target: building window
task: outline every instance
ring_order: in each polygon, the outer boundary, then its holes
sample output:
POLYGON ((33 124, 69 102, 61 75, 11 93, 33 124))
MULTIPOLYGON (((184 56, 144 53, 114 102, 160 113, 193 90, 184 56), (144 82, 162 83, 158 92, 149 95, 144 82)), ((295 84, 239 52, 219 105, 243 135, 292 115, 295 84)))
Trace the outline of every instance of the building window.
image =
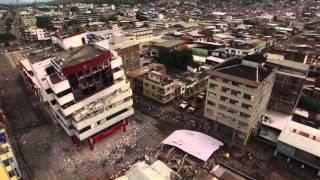
POLYGON ((238 101, 231 99, 230 98, 229 103, 230 103, 234 105, 238 103, 238 101))
POLYGON ((208 96, 211 97, 213 97, 217 95, 214 93, 208 92, 208 96))
POLYGON ((228 83, 229 81, 225 79, 223 79, 223 81, 224 83, 228 83))
POLYGON ((70 88, 68 89, 63 91, 55 95, 59 98, 61 98, 61 97, 66 95, 70 93, 72 93, 72 89, 70 88))
POLYGON ((127 109, 124 109, 113 114, 107 117, 106 116, 106 120, 110 120, 115 117, 127 111, 129 109, 125 108, 127 109))
POLYGON ((226 93, 231 89, 224 87, 222 87, 221 91, 222 89, 222 92, 226 93))
POLYGON ((10 165, 10 163, 9 159, 5 159, 7 160, 3 160, 3 165, 4 163, 5 167, 10 165))
POLYGON ((217 85, 212 83, 209 83, 209 88, 213 89, 217 87, 217 85))
POLYGON ((227 112, 228 111, 230 113, 234 114, 238 112, 237 110, 236 112, 236 110, 232 108, 228 108, 227 112))
POLYGON ((243 127, 247 127, 248 125, 248 123, 243 122, 239 121, 238 124, 238 126, 243 127))
POLYGON ((251 100, 251 95, 245 93, 243 96, 243 98, 248 99, 246 100, 251 100))
POLYGON ((54 105, 58 102, 56 100, 52 100, 51 103, 53 105, 54 105))
POLYGON ((223 96, 222 97, 221 95, 220 100, 225 101, 227 101, 228 98, 223 96))
POLYGON ((82 133, 87 131, 91 129, 91 126, 87 126, 78 131, 80 133, 78 134, 82 134, 82 133))
POLYGON ((206 108, 206 110, 207 114, 212 115, 213 115, 213 110, 209 108, 206 108))
POLYGON ((220 103, 219 108, 219 109, 226 110, 227 110, 227 106, 221 105, 220 103))
POLYGON ((240 112, 240 117, 246 118, 250 118, 250 115, 246 114, 247 113, 240 112))
POLYGON ((14 177, 16 175, 14 171, 15 170, 12 170, 8 172, 8 173, 10 177, 14 177))
POLYGON ((155 86, 152 86, 152 89, 155 89, 155 86))
POLYGON ((150 85, 146 83, 145 82, 145 86, 148 87, 150 85))
POLYGON ((45 90, 47 94, 51 94, 53 92, 51 88, 49 88, 45 90))
POLYGON ((232 81, 232 85, 235 86, 239 86, 239 83, 232 81))
POLYGON ((215 106, 215 103, 213 101, 209 100, 207 102, 208 105, 215 106))
POLYGON ((242 108, 248 109, 252 107, 253 106, 243 103, 242 104, 242 108))
POLYGON ((240 91, 232 90, 231 89, 231 94, 235 96, 236 96, 241 93, 240 91))

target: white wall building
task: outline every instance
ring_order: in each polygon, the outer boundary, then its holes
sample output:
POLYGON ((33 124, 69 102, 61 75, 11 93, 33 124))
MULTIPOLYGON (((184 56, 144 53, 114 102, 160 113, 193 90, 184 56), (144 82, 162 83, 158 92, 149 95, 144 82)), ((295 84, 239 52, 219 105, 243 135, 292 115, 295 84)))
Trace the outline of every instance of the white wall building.
POLYGON ((51 37, 53 44, 57 43, 61 47, 66 50, 70 50, 68 49, 73 48, 79 47, 83 45, 88 43, 87 37, 87 32, 80 32, 71 36, 53 36, 51 37))
MULTIPOLYGON (((106 50, 97 46, 83 45, 79 47, 70 49, 69 51, 57 52, 53 57, 40 62, 34 63, 27 59, 21 61, 23 71, 32 88, 41 101, 47 102, 50 114, 54 121, 59 123, 68 135, 72 137, 73 142, 79 145, 79 141, 88 139, 91 145, 103 137, 107 135, 109 130, 113 131, 122 127, 125 131, 126 119, 135 113, 133 109, 132 92, 129 82, 126 79, 122 65, 122 58, 115 52, 106 50)), ((83 35, 70 37, 72 40, 66 42, 64 47, 74 47, 82 42, 83 35), (72 45, 74 41, 76 45, 72 45)))

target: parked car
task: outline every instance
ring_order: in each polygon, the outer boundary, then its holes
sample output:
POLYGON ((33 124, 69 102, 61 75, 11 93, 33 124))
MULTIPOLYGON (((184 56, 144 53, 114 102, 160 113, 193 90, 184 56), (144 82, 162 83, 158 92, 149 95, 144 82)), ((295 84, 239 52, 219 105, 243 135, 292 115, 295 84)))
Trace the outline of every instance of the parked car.
POLYGON ((188 108, 190 104, 186 101, 182 101, 179 105, 180 108, 183 109, 187 109, 188 108))
POLYGON ((197 98, 202 101, 203 100, 205 99, 206 95, 206 93, 204 92, 202 92, 198 94, 197 98))
POLYGON ((187 112, 190 113, 195 113, 200 107, 200 106, 195 100, 194 103, 193 101, 189 107, 188 106, 187 112))

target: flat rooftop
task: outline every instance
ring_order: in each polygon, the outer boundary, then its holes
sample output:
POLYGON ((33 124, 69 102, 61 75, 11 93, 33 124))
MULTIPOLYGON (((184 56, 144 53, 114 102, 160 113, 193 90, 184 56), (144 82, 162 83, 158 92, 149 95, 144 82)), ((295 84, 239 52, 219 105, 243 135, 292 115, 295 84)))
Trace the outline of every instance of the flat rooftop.
POLYGON ((167 40, 169 41, 161 42, 154 44, 154 46, 164 47, 169 48, 173 47, 186 43, 186 41, 182 40, 167 40))
POLYGON ((258 76, 257 75, 257 68, 248 66, 242 64, 238 64, 240 65, 237 65, 221 69, 217 70, 217 71, 230 75, 253 81, 259 82, 265 79, 271 72, 269 69, 263 70, 262 68, 258 68, 258 76), (258 77, 258 79, 256 78, 258 77))
POLYGON ((259 55, 255 55, 254 57, 248 56, 244 57, 244 59, 238 58, 231 59, 226 61, 207 71, 210 75, 218 76, 226 79, 256 87, 259 86, 257 85, 266 79, 273 71, 273 67, 269 65, 266 64, 262 65, 263 59, 263 57, 259 55))
MULTIPOLYGON (((59 57, 64 60, 62 60, 62 67, 66 67, 75 65, 92 59, 101 55, 105 53, 105 51, 99 49, 93 46, 87 45, 83 45, 83 46, 75 48, 71 49, 73 50, 63 51, 65 50, 56 53, 55 57, 59 57)), ((60 59, 55 60, 58 61, 60 61, 60 59)), ((59 64, 60 64, 60 62, 56 62, 59 64)))
POLYGON ((271 110, 267 110, 263 115, 269 118, 263 121, 262 122, 263 125, 282 131, 288 124, 291 121, 292 117, 291 115, 284 113, 276 111, 271 110))
POLYGON ((280 141, 296 148, 306 152, 312 154, 317 157, 320 157, 320 130, 292 121, 288 124, 288 125, 281 133, 278 139, 278 141, 280 141))
POLYGON ((141 67, 133 71, 128 72, 128 74, 127 75, 132 78, 136 78, 147 74, 148 72, 153 71, 162 70, 160 71, 165 70, 165 66, 162 64, 157 63, 154 63, 150 64, 146 66, 141 67))

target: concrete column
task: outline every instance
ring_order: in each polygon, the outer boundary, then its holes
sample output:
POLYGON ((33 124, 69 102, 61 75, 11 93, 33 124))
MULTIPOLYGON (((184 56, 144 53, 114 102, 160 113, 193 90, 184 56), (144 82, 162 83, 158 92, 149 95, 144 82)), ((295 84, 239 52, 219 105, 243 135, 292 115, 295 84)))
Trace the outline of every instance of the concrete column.
POLYGON ((303 163, 301 166, 302 170, 303 169, 305 165, 303 163))
POLYGON ((274 151, 274 156, 277 156, 277 150, 274 151))
POLYGON ((235 129, 233 129, 232 136, 232 142, 234 142, 236 137, 236 133, 237 133, 235 129))
POLYGON ((320 170, 319 170, 317 175, 320 176, 320 170))
POLYGON ((214 122, 214 132, 217 132, 219 124, 216 122, 214 122))
POLYGON ((290 158, 287 158, 287 162, 290 162, 290 158))
POLYGON ((90 150, 94 150, 94 145, 93 140, 90 136, 90 138, 88 138, 88 143, 90 147, 90 150))

